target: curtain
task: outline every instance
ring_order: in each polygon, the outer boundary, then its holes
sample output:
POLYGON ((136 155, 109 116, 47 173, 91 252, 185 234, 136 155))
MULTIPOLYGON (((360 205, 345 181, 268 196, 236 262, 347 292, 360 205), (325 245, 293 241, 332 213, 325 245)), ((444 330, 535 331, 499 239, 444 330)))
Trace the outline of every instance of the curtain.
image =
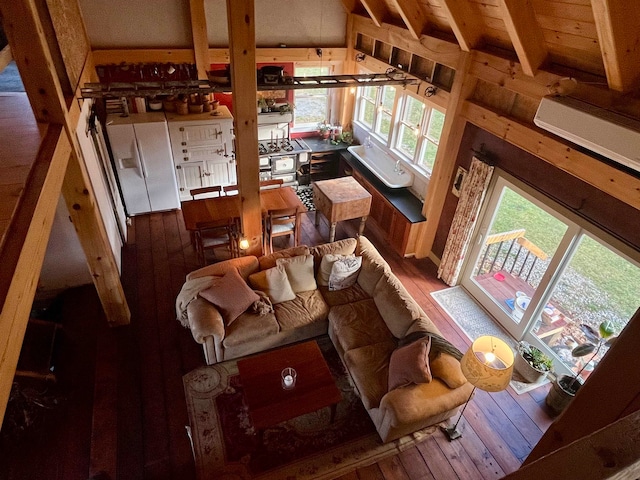
POLYGON ((476 157, 473 157, 470 168, 462 187, 461 192, 438 271, 438 277, 451 286, 457 284, 463 262, 471 244, 471 238, 475 228, 482 203, 486 193, 494 168, 476 157))

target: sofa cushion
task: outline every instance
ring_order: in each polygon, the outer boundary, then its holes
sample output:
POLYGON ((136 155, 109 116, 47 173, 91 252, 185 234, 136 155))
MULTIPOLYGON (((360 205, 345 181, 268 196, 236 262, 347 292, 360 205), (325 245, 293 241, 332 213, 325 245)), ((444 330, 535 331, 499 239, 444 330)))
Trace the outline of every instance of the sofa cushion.
POLYGON ((386 272, 378 282, 372 296, 381 315, 390 330, 396 338, 402 338, 415 320, 425 316, 421 309, 397 278, 390 272, 386 272))
POLYGON ((390 271, 389 265, 370 242, 363 236, 358 237, 358 245, 355 254, 363 257, 362 266, 358 278, 358 282, 367 293, 372 296, 376 285, 385 272, 390 271))
POLYGON ((384 321, 378 312, 375 303, 372 298, 354 303, 336 306, 331 308, 329 315, 329 320, 342 350, 346 351, 375 343, 392 340, 392 336, 384 321))
POLYGON ((277 266, 284 266, 288 279, 294 293, 304 292, 305 291, 316 290, 317 286, 314 274, 313 256, 309 254, 287 258, 279 258, 276 262, 277 266))
POLYGON ((320 266, 317 272, 317 284, 320 286, 328 286, 333 266, 337 261, 351 257, 355 259, 355 255, 326 254, 321 258, 320 262, 320 266))
POLYGON ((249 276, 249 282, 254 289, 264 291, 269 297, 274 305, 283 302, 295 299, 295 294, 292 289, 285 271, 284 266, 275 267, 255 273, 249 276))
POLYGON ((351 287, 335 291, 329 291, 328 286, 320 286, 318 287, 327 304, 331 307, 333 306, 351 303, 370 298, 370 297, 357 282, 351 287))
POLYGON ((258 271, 259 269, 259 265, 258 258, 254 256, 247 256, 243 257, 234 258, 212 264, 189 273, 185 278, 188 280, 205 276, 223 276, 229 271, 236 269, 245 280, 247 280, 249 275, 258 271))
POLYGON ((429 355, 431 343, 431 337, 425 337, 402 347, 395 349, 391 355, 389 366, 388 383, 388 390, 406 386, 410 384, 429 383, 433 379, 429 365, 429 355))
POLYGON ((386 341, 372 344, 350 350, 344 353, 344 357, 346 365, 360 395, 364 406, 368 410, 378 407, 381 399, 387 392, 387 383, 389 359, 395 347, 395 343, 392 339, 386 341))
POLYGON ((299 292, 293 300, 274 305, 275 314, 281 331, 290 330, 313 322, 326 320, 329 312, 329 308, 318 290, 299 292))
POLYGON ((265 270, 276 266, 278 258, 289 258, 304 255, 308 255, 310 252, 309 247, 305 245, 293 247, 268 254, 259 258, 259 270, 265 270))
POLYGON ((450 388, 454 389, 463 385, 468 381, 461 371, 460 362, 454 357, 444 352, 439 352, 435 355, 431 354, 429 362, 432 376, 441 379, 450 388))
POLYGON ((227 326, 231 324, 234 320, 260 298, 247 284, 235 268, 234 268, 221 277, 214 277, 210 287, 200 292, 199 295, 217 307, 222 315, 224 321, 227 326))
POLYGON ((317 273, 322 259, 326 254, 343 255, 352 255, 356 249, 357 241, 354 237, 315 246, 310 248, 310 252, 314 257, 315 268, 317 273))
POLYGON ((222 344, 226 347, 232 347, 252 342, 258 341, 268 336, 277 334, 280 330, 274 313, 269 313, 265 315, 258 315, 253 313, 245 312, 236 319, 231 325, 226 328, 225 337, 222 344))
POLYGON ((355 257, 347 256, 347 257, 339 259, 333 263, 329 277, 328 287, 330 291, 338 291, 350 287, 356 283, 358 275, 362 262, 362 257, 355 257))

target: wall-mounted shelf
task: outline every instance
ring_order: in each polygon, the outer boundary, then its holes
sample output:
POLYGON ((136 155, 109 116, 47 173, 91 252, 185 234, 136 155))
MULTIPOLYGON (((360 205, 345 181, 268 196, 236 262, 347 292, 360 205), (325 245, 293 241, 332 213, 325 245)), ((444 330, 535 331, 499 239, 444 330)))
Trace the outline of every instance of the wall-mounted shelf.
POLYGON ((435 86, 447 91, 450 91, 456 71, 451 68, 420 56, 406 50, 393 46, 364 34, 358 33, 356 39, 355 49, 362 53, 368 55, 388 64, 393 68, 407 73, 417 78, 428 82, 435 86))

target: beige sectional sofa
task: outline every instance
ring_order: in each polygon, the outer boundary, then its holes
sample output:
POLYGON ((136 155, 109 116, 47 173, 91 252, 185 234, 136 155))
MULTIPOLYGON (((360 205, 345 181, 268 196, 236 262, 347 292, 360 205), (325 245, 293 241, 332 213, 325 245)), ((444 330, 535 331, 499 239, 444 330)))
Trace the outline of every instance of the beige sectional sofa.
POLYGON ((441 339, 440 333, 393 273, 387 263, 367 239, 362 236, 357 239, 348 239, 310 248, 304 245, 259 258, 243 257, 214 264, 190 273, 187 277, 187 284, 195 284, 212 276, 220 276, 235 268, 246 281, 252 275, 275 266, 278 259, 313 254, 314 272, 316 276, 323 257, 328 254, 355 255, 363 258, 355 284, 342 290, 330 291, 325 285, 311 291, 297 292, 294 299, 273 305, 273 312, 261 315, 247 310, 227 327, 217 308, 200 296, 190 299, 182 295, 177 302, 178 314, 184 313, 195 340, 203 345, 207 363, 212 364, 328 333, 351 376, 364 405, 372 419, 383 442, 387 442, 454 416, 470 395, 472 388, 461 373, 458 360, 446 353, 433 348, 429 356, 433 378, 429 383, 412 384, 389 390, 389 365, 392 354, 409 334, 410 338, 433 335, 441 339))

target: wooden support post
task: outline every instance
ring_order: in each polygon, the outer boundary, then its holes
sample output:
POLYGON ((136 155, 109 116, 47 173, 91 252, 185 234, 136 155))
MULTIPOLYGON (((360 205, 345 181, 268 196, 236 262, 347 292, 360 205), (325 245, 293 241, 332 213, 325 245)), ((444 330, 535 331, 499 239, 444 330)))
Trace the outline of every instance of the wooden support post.
POLYGON ((423 213, 427 221, 423 231, 419 234, 416 246, 416 258, 424 258, 430 254, 439 224, 446 196, 451 189, 450 182, 452 178, 459 148, 466 122, 460 115, 465 98, 472 92, 475 86, 475 80, 467 74, 471 61, 471 54, 463 54, 457 69, 447 109, 441 137, 443 141, 438 149, 433 171, 427 190, 424 204, 423 213))
MULTIPOLYGON (((356 73, 355 61, 354 57, 355 53, 354 46, 356 33, 353 29, 353 15, 349 14, 347 17, 347 24, 346 28, 347 36, 347 57, 343 65, 343 74, 356 73)), ((342 107, 340 113, 340 122, 343 127, 347 127, 352 123, 355 100, 355 86, 347 89, 342 89, 342 107)))
POLYGON ((237 164, 237 173, 242 209, 241 213, 242 233, 250 242, 248 254, 258 255, 262 254, 262 215, 259 191, 259 161, 257 145, 257 97, 256 90, 257 78, 255 58, 255 9, 253 0, 239 2, 232 0, 227 0, 227 16, 228 20, 231 69, 231 81, 234 92, 234 123, 236 139, 235 144, 237 164))
POLYGON ((203 80, 207 80, 207 72, 210 68, 208 49, 207 23, 205 11, 204 0, 190 0, 190 12, 192 32, 194 53, 198 75, 198 79, 203 80))

